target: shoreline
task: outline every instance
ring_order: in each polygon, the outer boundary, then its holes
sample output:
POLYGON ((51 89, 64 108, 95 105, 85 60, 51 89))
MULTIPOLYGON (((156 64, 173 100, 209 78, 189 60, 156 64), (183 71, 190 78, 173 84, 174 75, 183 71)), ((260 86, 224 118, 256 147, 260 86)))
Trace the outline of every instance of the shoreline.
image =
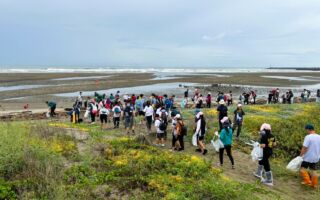
POLYGON ((280 88, 282 93, 289 88, 294 89, 297 96, 304 88, 312 90, 313 95, 320 86, 320 73, 314 72, 294 72, 242 73, 204 73, 199 72, 195 73, 94 73, 0 73, 0 110, 20 110, 25 104, 29 104, 33 109, 41 109, 46 108, 45 100, 53 100, 63 107, 70 107, 74 101, 76 95, 68 96, 64 96, 63 94, 83 92, 87 91, 93 95, 94 91, 105 91, 108 93, 118 89, 126 93, 134 93, 137 95, 141 93, 149 94, 153 92, 162 95, 166 93, 182 97, 185 88, 178 85, 187 86, 192 90, 196 87, 203 88, 203 93, 205 96, 210 91, 214 96, 219 91, 228 92, 232 90, 236 99, 240 93, 250 90, 257 90, 258 98, 266 98, 270 89, 275 88, 280 88), (205 89, 203 85, 211 87, 205 89))

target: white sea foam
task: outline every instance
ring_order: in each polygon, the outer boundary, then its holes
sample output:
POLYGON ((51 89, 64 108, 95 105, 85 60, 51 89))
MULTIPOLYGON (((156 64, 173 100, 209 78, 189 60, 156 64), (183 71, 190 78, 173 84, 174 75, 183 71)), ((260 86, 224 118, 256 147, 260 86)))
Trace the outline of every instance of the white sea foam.
MULTIPOLYGON (((176 67, 172 68, 166 67, 99 67, 95 68, 93 67, 87 68, 77 67, 79 68, 57 67, 44 68, 38 67, 16 67, 18 68, 12 67, 1 67, 0 73, 129 73, 127 72, 134 73, 164 73, 175 74, 175 75, 183 73, 193 74, 196 73, 243 73, 266 72, 299 72, 299 71, 291 69, 286 70, 282 69, 281 70, 277 69, 255 68, 254 67, 250 68, 244 68, 224 67, 226 68, 220 67, 218 68, 214 67, 210 68, 188 67, 182 68, 184 67, 176 67)), ((302 72, 307 72, 306 70, 302 72)))

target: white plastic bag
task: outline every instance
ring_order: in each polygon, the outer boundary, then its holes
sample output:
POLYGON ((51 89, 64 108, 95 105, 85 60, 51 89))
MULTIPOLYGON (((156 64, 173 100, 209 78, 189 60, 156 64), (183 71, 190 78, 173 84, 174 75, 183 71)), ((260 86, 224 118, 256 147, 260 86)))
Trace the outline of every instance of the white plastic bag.
POLYGON ((46 112, 46 117, 49 118, 51 117, 50 111, 46 112))
POLYGON ((89 116, 90 111, 88 110, 87 109, 84 115, 84 118, 88 118, 89 116))
POLYGON ((291 171, 296 172, 299 170, 303 161, 303 158, 300 156, 297 157, 290 161, 286 168, 291 171))
POLYGON ((212 144, 216 152, 219 152, 219 149, 224 147, 224 146, 220 139, 215 139, 217 140, 211 140, 211 144, 212 144))
POLYGON ((259 143, 257 142, 256 141, 253 145, 253 149, 251 153, 252 159, 254 161, 258 161, 262 160, 263 156, 263 149, 261 148, 259 143))
POLYGON ((213 146, 216 152, 219 152, 219 149, 224 147, 224 145, 220 139, 218 138, 220 137, 214 137, 211 141, 211 143, 213 146))
POLYGON ((193 137, 192 138, 192 145, 194 146, 198 146, 197 143, 197 133, 194 133, 193 137))

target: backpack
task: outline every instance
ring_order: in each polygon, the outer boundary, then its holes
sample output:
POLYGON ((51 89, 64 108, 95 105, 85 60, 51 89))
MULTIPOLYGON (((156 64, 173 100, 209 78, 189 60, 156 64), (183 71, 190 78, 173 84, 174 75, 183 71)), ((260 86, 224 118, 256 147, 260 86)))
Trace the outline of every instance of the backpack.
POLYGON ((166 124, 168 123, 167 114, 166 116, 166 111, 161 111, 161 116, 160 116, 163 122, 166 124))
POLYGON ((133 109, 132 111, 131 107, 126 107, 124 111, 125 113, 126 118, 127 117, 131 117, 133 113, 133 109))
POLYGON ((92 103, 92 112, 93 114, 97 114, 98 110, 97 106, 96 105, 92 103))
POLYGON ((167 127, 167 126, 162 119, 161 121, 160 119, 160 123, 159 128, 161 131, 165 131, 167 127))
POLYGON ((117 115, 118 114, 122 112, 121 111, 119 107, 116 107, 114 111, 117 115))
POLYGON ((100 114, 108 115, 109 114, 108 109, 107 109, 103 106, 100 110, 100 114))
POLYGON ((187 128, 183 123, 181 131, 181 135, 187 136, 187 128))

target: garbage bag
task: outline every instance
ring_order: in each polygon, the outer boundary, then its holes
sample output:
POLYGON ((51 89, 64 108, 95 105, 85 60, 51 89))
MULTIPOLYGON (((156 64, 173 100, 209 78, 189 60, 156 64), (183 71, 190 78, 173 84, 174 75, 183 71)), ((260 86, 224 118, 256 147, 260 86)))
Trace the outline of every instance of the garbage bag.
POLYGON ((253 145, 253 149, 251 153, 252 159, 254 161, 258 161, 262 160, 263 156, 263 149, 261 148, 259 143, 257 142, 256 141, 253 145))
POLYGON ((198 146, 197 143, 197 133, 194 133, 193 137, 192 138, 192 145, 194 146, 198 146))
POLYGON ((291 171, 296 172, 299 170, 303 161, 303 158, 300 156, 297 157, 290 161, 286 168, 291 171))
POLYGON ((88 118, 89 116, 90 111, 88 110, 87 109, 84 115, 84 118, 88 118))
POLYGON ((219 149, 224 147, 224 146, 222 142, 219 138, 220 137, 214 137, 211 141, 211 143, 213 146, 216 152, 219 152, 219 149))

